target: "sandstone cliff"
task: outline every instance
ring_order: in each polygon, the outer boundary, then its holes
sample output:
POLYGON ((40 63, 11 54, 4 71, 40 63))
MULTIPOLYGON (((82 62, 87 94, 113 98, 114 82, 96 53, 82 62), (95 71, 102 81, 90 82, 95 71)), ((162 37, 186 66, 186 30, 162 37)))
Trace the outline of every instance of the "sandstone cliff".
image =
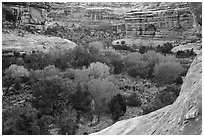
POLYGON ((128 12, 127 12, 125 20, 126 23, 127 35, 132 35, 136 37, 142 37, 163 38, 183 38, 189 30, 193 28, 193 16, 187 3, 175 2, 177 3, 154 3, 153 6, 154 4, 153 8, 151 3, 149 4, 144 7, 138 9, 132 10, 128 12))
POLYGON ((94 135, 137 135, 135 134, 142 135, 186 135, 193 134, 191 135, 201 134, 202 130, 202 52, 196 57, 191 66, 186 76, 183 84, 181 90, 180 94, 176 101, 171 105, 165 107, 151 113, 142 116, 120 121, 109 127, 99 132, 91 134, 94 135))

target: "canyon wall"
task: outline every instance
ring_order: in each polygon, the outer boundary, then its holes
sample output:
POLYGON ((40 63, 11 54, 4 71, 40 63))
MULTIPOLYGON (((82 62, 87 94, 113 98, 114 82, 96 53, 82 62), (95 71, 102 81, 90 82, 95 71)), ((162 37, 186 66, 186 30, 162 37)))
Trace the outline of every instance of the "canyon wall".
POLYGON ((18 3, 12 2, 3 2, 2 5, 2 23, 3 27, 7 28, 16 27, 23 29, 32 30, 42 31, 44 27, 44 25, 47 19, 47 11, 49 8, 47 5, 42 2, 37 3, 39 2, 34 3, 30 2, 16 2, 18 3))
POLYGON ((127 35, 131 35, 136 37, 140 37, 161 38, 181 38, 188 33, 189 30, 193 28, 193 16, 187 3, 182 3, 178 2, 176 3, 162 3, 161 2, 159 6, 150 7, 155 9, 145 9, 144 11, 144 8, 130 11, 126 14, 125 20, 126 24, 126 33, 127 35))

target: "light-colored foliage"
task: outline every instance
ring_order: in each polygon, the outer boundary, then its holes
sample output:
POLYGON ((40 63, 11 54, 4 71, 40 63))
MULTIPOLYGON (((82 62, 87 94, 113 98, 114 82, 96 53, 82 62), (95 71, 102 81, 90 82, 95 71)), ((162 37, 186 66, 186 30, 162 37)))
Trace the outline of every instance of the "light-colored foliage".
POLYGON ((18 66, 14 64, 12 65, 7 69, 5 71, 6 76, 12 78, 13 78, 28 77, 29 75, 29 71, 22 66, 18 66))
POLYGON ((118 86, 117 86, 112 82, 107 79, 93 79, 89 82, 88 83, 88 89, 89 91, 92 95, 94 99, 95 103, 95 110, 96 108, 95 112, 98 113, 100 113, 106 111, 108 107, 107 105, 108 101, 110 101, 113 97, 115 95, 121 93, 121 91, 120 91, 118 86))
POLYGON ((184 70, 180 63, 176 62, 163 62, 161 63, 156 65, 154 71, 154 75, 157 82, 161 84, 169 84, 173 83, 176 78, 177 78, 179 74, 181 74, 184 70))
POLYGON ((88 69, 90 70, 90 74, 95 78, 99 78, 108 76, 109 74, 110 76, 110 67, 105 64, 98 62, 94 63, 91 63, 88 69))

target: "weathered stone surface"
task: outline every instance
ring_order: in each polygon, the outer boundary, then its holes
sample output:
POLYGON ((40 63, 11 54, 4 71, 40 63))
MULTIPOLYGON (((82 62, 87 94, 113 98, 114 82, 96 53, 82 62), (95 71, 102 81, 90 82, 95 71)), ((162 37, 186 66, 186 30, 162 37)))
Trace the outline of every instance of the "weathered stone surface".
POLYGON ((125 19, 126 23, 127 35, 133 35, 136 37, 142 37, 163 38, 167 38, 169 37, 178 38, 186 31, 193 28, 193 16, 187 4, 188 3, 182 3, 176 2, 178 3, 172 3, 160 4, 160 6, 154 7, 154 9, 137 10, 133 10, 127 13, 125 19))
POLYGON ((170 50, 174 53, 175 53, 179 51, 185 51, 193 49, 193 51, 197 54, 199 54, 202 47, 201 42, 199 43, 189 43, 177 46, 170 50))
POLYGON ((28 53, 33 51, 44 51, 44 52, 52 50, 57 50, 72 49, 78 45, 69 40, 60 38, 58 37, 50 37, 41 35, 27 34, 23 37, 19 36, 13 32, 13 34, 3 34, 2 39, 2 50, 5 51, 11 51, 15 50, 17 51, 24 52, 28 53))
POLYGON ((202 52, 196 57, 191 66, 189 70, 182 86, 180 94, 176 101, 171 105, 165 107, 151 113, 142 116, 120 121, 109 127, 99 132, 91 134, 94 135, 150 135, 181 135, 192 134, 194 135, 201 134, 202 130, 202 52))
POLYGON ((37 30, 43 30, 44 25, 47 19, 47 11, 49 7, 45 3, 41 2, 42 3, 35 2, 37 3, 23 2, 16 3, 10 2, 5 2, 1 5, 3 5, 2 12, 3 10, 2 17, 3 23, 3 27, 7 28, 15 25, 15 27, 22 28, 32 29, 33 28, 37 30), (6 21, 8 21, 12 23, 11 25, 6 23, 6 21))

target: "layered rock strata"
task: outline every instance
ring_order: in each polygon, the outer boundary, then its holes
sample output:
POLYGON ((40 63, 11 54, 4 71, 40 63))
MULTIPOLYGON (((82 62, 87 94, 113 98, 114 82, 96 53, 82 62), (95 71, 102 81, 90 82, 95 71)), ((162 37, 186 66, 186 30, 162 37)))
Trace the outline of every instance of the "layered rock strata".
POLYGON ((186 31, 193 28, 193 16, 187 4, 188 3, 176 3, 173 8, 170 3, 166 5, 170 5, 164 8, 160 8, 150 9, 146 9, 145 11, 139 10, 135 10, 129 11, 126 15, 125 21, 126 23, 126 30, 127 35, 131 35, 137 37, 141 37, 162 38, 167 38, 171 37, 176 38, 183 35, 185 31, 186 31))
POLYGON ((49 7, 45 5, 45 4, 41 2, 42 3, 35 2, 37 3, 24 2, 14 3, 10 2, 6 2, 2 4, 2 11, 3 19, 2 17, 3 23, 3 27, 7 28, 11 26, 11 25, 15 26, 14 25, 19 28, 25 28, 27 29, 40 31, 43 30, 47 17, 47 11, 49 7))

